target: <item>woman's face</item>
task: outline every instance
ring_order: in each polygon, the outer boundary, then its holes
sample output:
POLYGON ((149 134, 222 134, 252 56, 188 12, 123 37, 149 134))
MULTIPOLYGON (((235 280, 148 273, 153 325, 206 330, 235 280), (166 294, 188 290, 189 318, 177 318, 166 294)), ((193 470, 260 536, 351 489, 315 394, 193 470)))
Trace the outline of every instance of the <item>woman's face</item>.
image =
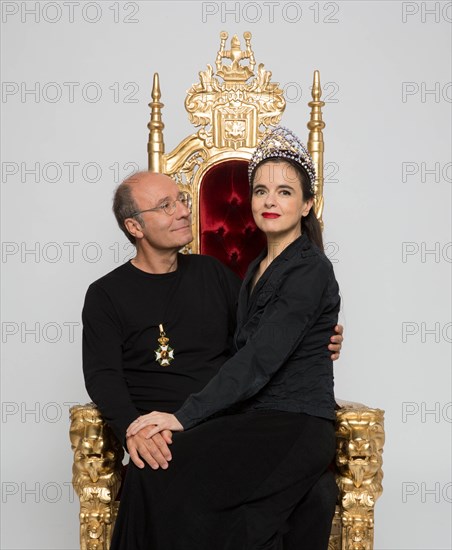
POLYGON ((256 224, 267 236, 274 237, 296 239, 301 233, 301 218, 308 215, 313 203, 313 199, 304 200, 301 183, 297 172, 292 165, 284 161, 276 162, 268 161, 258 167, 254 180, 251 205, 253 216, 256 224))

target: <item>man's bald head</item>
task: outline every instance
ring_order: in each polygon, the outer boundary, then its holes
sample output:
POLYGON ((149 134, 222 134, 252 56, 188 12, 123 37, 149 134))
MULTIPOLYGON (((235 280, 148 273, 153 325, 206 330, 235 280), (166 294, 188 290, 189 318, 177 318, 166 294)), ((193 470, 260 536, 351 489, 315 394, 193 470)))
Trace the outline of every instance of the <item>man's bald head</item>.
POLYGON ((126 179, 119 185, 118 189, 122 187, 122 186, 126 186, 136 190, 151 185, 156 185, 161 182, 169 182, 175 185, 174 180, 168 176, 164 174, 151 172, 147 171, 142 171, 133 174, 126 179))
MULTIPOLYGON (((131 217, 136 212, 140 210, 136 202, 136 198, 144 188, 155 185, 163 181, 169 181, 173 183, 175 181, 163 174, 142 171, 131 175, 118 186, 115 192, 113 202, 113 211, 119 227, 124 233, 130 242, 135 245, 135 239, 128 231, 124 223, 126 219, 131 217)), ((139 222, 141 226, 145 225, 142 217, 138 215, 134 218, 139 222)))

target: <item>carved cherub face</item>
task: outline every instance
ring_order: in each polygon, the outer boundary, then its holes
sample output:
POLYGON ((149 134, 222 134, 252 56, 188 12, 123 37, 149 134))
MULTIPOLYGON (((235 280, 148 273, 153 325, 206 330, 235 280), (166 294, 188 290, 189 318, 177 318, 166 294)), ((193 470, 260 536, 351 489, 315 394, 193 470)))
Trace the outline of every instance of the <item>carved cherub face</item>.
POLYGON ((365 411, 346 411, 338 413, 338 423, 336 431, 338 443, 338 449, 336 461, 342 475, 352 478, 355 486, 360 487, 363 482, 374 477, 382 465, 382 453, 384 442, 383 418, 381 412, 370 409, 365 411))

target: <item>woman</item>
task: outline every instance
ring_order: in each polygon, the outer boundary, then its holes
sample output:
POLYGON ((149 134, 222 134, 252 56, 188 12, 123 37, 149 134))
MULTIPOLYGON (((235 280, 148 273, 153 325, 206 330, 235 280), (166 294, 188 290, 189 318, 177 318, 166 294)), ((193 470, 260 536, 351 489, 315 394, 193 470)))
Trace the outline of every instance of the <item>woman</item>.
MULTIPOLYGON (((256 224, 267 236, 267 248, 250 266, 240 292, 235 340, 236 353, 202 391, 189 397, 176 414, 154 412, 141 417, 130 425, 127 435, 133 435, 147 425, 151 426, 149 437, 163 430, 190 431, 175 435, 172 462, 168 471, 143 471, 135 487, 147 501, 146 525, 133 547, 157 550, 216 549, 244 550, 281 548, 283 526, 301 499, 328 468, 335 452, 333 374, 331 361, 326 345, 337 318, 340 304, 339 291, 331 264, 324 254, 320 225, 313 211, 315 172, 310 155, 295 135, 279 126, 264 138, 253 155, 249 169, 252 211, 256 224)), ((130 548, 133 519, 142 513, 130 505, 116 532, 113 548, 130 548)), ((306 541, 308 548, 327 548, 328 533, 320 533, 318 541, 306 541)))

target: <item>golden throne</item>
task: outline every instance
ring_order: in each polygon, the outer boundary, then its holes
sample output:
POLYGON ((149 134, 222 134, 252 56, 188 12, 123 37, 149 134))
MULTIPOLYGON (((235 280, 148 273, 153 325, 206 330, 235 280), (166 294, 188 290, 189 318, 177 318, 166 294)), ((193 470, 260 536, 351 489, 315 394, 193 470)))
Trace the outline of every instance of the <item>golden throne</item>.
MULTIPOLYGON (((263 240, 251 217, 248 198, 247 165, 254 148, 266 129, 279 123, 285 108, 283 93, 277 83, 271 82, 271 72, 264 69, 264 64, 256 65, 249 32, 244 32, 245 46, 243 51, 237 36, 232 37, 230 49, 226 49, 227 33, 222 31, 220 47, 216 59, 216 71, 209 65, 199 73, 200 81, 187 92, 185 106, 191 122, 200 129, 180 143, 172 152, 166 154, 164 148, 161 95, 158 75, 154 74, 149 129, 148 157, 150 171, 165 173, 173 177, 183 191, 188 191, 193 197, 193 225, 194 241, 186 247, 185 253, 203 253, 215 256, 240 275, 244 274, 248 264, 262 248, 263 240)), ((335 468, 339 494, 328 550, 373 550, 374 506, 382 491, 382 456, 384 440, 383 411, 352 403, 342 403, 337 412, 337 448, 335 468)), ((74 406, 71 410, 71 442, 74 452, 73 483, 80 500, 80 550, 107 550, 117 511, 121 481, 123 450, 94 404, 74 406)), ((310 108, 308 147, 317 169, 316 213, 321 222, 323 209, 323 129, 320 75, 315 70, 310 108)))

